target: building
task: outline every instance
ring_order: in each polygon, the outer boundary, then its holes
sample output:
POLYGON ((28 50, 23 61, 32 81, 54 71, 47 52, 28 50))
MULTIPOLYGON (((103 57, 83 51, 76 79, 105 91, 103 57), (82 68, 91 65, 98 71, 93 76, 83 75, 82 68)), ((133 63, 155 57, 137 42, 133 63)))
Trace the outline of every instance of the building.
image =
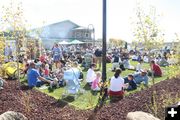
POLYGON ((76 24, 69 20, 66 20, 61 22, 55 23, 41 27, 42 28, 33 29, 30 35, 31 37, 35 37, 37 36, 37 32, 38 30, 40 34, 38 35, 42 41, 43 44, 45 48, 51 48, 55 42, 66 41, 68 42, 73 40, 75 39, 79 40, 83 42, 89 42, 89 43, 93 42, 94 38, 93 39, 94 29, 88 29, 88 27, 83 27, 76 24))

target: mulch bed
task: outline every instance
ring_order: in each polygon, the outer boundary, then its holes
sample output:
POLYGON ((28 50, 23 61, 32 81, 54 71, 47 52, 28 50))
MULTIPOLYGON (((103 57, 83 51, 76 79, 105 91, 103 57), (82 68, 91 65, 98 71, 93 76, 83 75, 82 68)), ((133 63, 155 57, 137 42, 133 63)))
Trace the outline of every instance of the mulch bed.
POLYGON ((0 91, 0 114, 9 110, 12 111, 20 112, 26 116, 30 120, 82 120, 80 119, 85 120, 90 113, 87 113, 91 111, 85 111, 76 110, 72 107, 68 106, 67 104, 60 101, 58 101, 51 97, 38 91, 34 90, 27 90, 24 88, 22 88, 26 90, 20 90, 17 88, 18 84, 16 81, 8 81, 8 83, 4 85, 4 90, 0 91), (26 103, 30 103, 30 113, 28 110, 28 105, 25 105, 23 99, 27 101, 26 103), (28 102, 28 97, 29 99, 30 102, 28 102))
MULTIPOLYGON (((4 90, 0 90, 0 114, 1 114, 9 110, 13 111, 20 112, 30 119, 31 120, 87 120, 88 118, 92 119, 101 120, 123 120, 125 119, 128 112, 137 111, 139 111, 150 112, 147 106, 147 105, 151 104, 152 98, 152 94, 153 88, 157 90, 157 95, 159 96, 166 93, 172 93, 171 96, 175 96, 175 93, 180 93, 180 79, 175 78, 170 80, 163 81, 146 90, 143 90, 134 94, 132 94, 122 100, 118 102, 103 106, 100 110, 93 114, 92 115, 92 110, 77 110, 74 108, 61 101, 58 101, 51 97, 38 91, 34 90, 27 90, 23 88, 23 90, 21 90, 17 89, 18 83, 17 85, 17 81, 8 81, 8 83, 4 85, 4 90)), ((164 116, 164 112, 163 114, 164 108, 160 108, 158 116, 164 116)), ((158 97, 157 98, 157 103, 161 103, 162 99, 158 97)))
POLYGON ((157 100, 155 104, 159 106, 159 108, 157 116, 164 119, 165 117, 165 110, 163 107, 162 101, 163 101, 165 97, 161 97, 164 96, 169 97, 166 95, 170 95, 171 97, 172 98, 176 96, 177 94, 180 99, 180 79, 178 78, 173 78, 175 79, 166 80, 161 82, 146 90, 143 90, 134 94, 132 94, 122 100, 117 103, 110 104, 101 108, 101 109, 96 115, 94 119, 103 120, 125 120, 128 113, 131 112, 138 111, 142 111, 150 113, 152 112, 149 108, 150 104, 152 104, 152 96, 154 89, 157 91, 156 94, 156 98, 157 100))

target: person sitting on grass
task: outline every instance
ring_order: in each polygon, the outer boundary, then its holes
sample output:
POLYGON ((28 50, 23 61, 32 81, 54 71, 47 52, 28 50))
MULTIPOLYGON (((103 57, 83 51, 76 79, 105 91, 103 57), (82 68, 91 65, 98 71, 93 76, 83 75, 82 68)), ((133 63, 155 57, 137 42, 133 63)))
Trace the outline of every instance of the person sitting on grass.
POLYGON ((162 68, 163 67, 169 66, 169 64, 165 58, 163 57, 160 62, 159 64, 162 68))
POLYGON ((96 78, 94 79, 92 83, 91 88, 93 91, 99 91, 100 90, 99 83, 101 80, 101 72, 97 72, 96 74, 96 78))
POLYGON ((3 88, 4 83, 5 83, 7 82, 0 77, 0 90, 4 89, 3 88))
POLYGON ((149 78, 147 74, 147 71, 143 70, 141 70, 141 72, 133 75, 134 77, 134 81, 135 79, 136 84, 141 84, 143 82, 145 86, 148 86, 149 78))
POLYGON ((125 85, 127 85, 125 90, 129 91, 137 89, 137 85, 135 79, 134 81, 134 77, 131 73, 129 76, 128 74, 128 83, 125 85))
MULTIPOLYGON (((147 73, 147 71, 143 70, 140 71, 140 72, 133 74, 133 77, 136 83, 137 84, 141 84, 143 82, 145 86, 148 86, 148 83, 149 79, 147 73)), ((128 77, 125 77, 124 79, 126 84, 127 83, 129 82, 128 77)))
POLYGON ((28 68, 29 70, 29 63, 30 63, 27 58, 24 58, 23 65, 24 65, 24 69, 23 70, 24 74, 27 74, 28 68))
POLYGON ((134 70, 135 68, 135 67, 131 65, 129 59, 127 58, 122 61, 122 62, 124 66, 124 68, 131 70, 134 70))
POLYGON ((154 76, 155 77, 162 77, 162 71, 159 65, 154 62, 156 61, 152 60, 150 63, 151 71, 149 71, 148 75, 151 76, 152 76, 152 72, 154 76))
POLYGON ((96 77, 95 71, 94 71, 96 67, 96 64, 91 64, 90 67, 87 72, 86 81, 88 84, 88 85, 92 86, 91 85, 93 81, 96 77))
POLYGON ((44 77, 47 77, 45 78, 49 77, 50 72, 49 65, 47 64, 45 64, 44 75, 44 77))
POLYGON ((112 71, 115 72, 116 68, 119 68, 120 66, 121 61, 122 63, 120 56, 116 54, 114 54, 111 61, 112 61, 112 71))
POLYGON ((136 72, 140 72, 142 68, 142 66, 143 60, 141 59, 137 65, 136 68, 136 72))
POLYGON ((120 75, 122 71, 121 69, 116 69, 116 71, 113 77, 111 78, 110 83, 109 92, 110 100, 111 102, 122 99, 124 95, 124 91, 123 88, 124 84, 124 80, 120 75))
POLYGON ((56 82, 55 81, 51 81, 46 79, 43 77, 41 77, 38 70, 36 70, 35 65, 34 61, 33 63, 32 61, 30 64, 30 67, 27 73, 28 86, 31 88, 36 87, 34 86, 40 87, 42 84, 47 83, 51 85, 49 86, 53 86, 56 82))

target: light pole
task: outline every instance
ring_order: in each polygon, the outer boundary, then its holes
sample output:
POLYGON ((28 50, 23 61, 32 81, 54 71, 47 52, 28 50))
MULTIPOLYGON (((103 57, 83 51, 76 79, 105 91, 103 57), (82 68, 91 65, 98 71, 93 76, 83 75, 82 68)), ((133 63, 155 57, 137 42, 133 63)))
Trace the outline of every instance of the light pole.
POLYGON ((103 45, 102 48, 102 52, 103 52, 102 56, 103 60, 102 58, 103 61, 102 62, 102 81, 105 82, 106 80, 106 0, 103 0, 103 26, 102 41, 103 45))
POLYGON ((103 42, 102 47, 102 79, 103 85, 101 87, 100 94, 102 97, 100 102, 100 106, 102 106, 106 98, 108 93, 107 92, 107 87, 105 83, 106 83, 106 0, 103 0, 103 25, 102 30, 103 28, 102 39, 102 44, 103 42))
POLYGON ((89 24, 88 27, 88 31, 90 31, 90 34, 92 29, 93 37, 91 33, 91 39, 93 42, 93 48, 95 45, 95 29, 93 24, 89 24))

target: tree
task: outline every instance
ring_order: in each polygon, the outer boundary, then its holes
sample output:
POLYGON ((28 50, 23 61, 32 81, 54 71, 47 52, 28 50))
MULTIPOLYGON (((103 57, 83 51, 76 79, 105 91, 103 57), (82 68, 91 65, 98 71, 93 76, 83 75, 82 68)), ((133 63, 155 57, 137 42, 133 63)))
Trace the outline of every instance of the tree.
POLYGON ((0 34, 1 34, 0 37, 0 61, 3 62, 4 60, 4 56, 5 42, 4 37, 2 37, 3 35, 2 31, 0 34))
POLYGON ((138 6, 136 10, 136 16, 134 24, 135 25, 134 30, 134 39, 133 43, 135 46, 135 48, 142 48, 147 51, 150 52, 150 50, 155 49, 161 49, 164 41, 164 35, 161 30, 158 21, 158 15, 156 15, 156 8, 154 7, 150 7, 149 12, 145 12, 145 11, 141 5, 142 4, 138 3, 138 6))
POLYGON ((173 45, 174 51, 176 53, 174 53, 177 60, 178 60, 178 64, 180 64, 180 39, 178 34, 176 33, 175 32, 176 40, 174 42, 174 47, 173 45))
POLYGON ((125 41, 121 39, 118 39, 110 38, 109 41, 110 46, 113 47, 123 47, 123 46, 125 43, 125 41))
POLYGON ((14 39, 16 42, 16 53, 17 65, 17 69, 19 84, 20 86, 20 79, 19 75, 20 73, 19 66, 19 62, 20 48, 23 47, 24 42, 25 40, 25 36, 26 32, 25 25, 26 22, 23 15, 22 3, 11 0, 9 6, 3 6, 2 16, 1 23, 0 25, 3 33, 7 33, 7 36, 2 36, 4 40, 10 39, 14 39))

